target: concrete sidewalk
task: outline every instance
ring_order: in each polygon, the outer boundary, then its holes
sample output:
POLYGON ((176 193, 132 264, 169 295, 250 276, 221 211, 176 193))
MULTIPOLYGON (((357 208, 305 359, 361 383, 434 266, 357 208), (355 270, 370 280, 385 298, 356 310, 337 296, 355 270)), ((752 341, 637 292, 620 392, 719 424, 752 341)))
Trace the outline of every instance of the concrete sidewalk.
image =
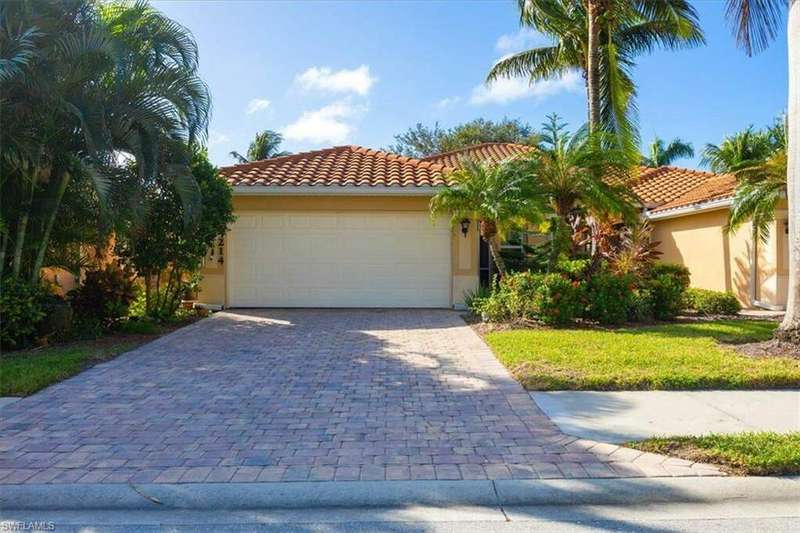
POLYGON ((607 442, 618 443, 661 435, 698 435, 712 433, 734 433, 750 431, 768 431, 785 432, 800 431, 800 390, 777 390, 773 391, 661 391, 581 392, 573 391, 537 392, 531 394, 537 404, 564 433, 583 438, 607 442))

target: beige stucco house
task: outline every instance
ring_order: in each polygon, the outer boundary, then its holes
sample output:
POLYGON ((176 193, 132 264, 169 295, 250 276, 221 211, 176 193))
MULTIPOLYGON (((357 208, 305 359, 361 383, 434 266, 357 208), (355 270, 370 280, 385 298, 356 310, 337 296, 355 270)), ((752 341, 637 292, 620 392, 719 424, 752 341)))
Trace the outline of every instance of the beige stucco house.
MULTIPOLYGON (((438 188, 446 185, 445 177, 465 156, 480 160, 497 162, 530 150, 528 146, 506 143, 489 143, 420 160, 355 146, 342 146, 221 168, 219 173, 233 186, 236 221, 220 244, 211 251, 204 267, 200 298, 201 302, 229 307, 455 307, 463 306, 464 292, 475 289, 488 268, 488 255, 478 236, 476 224, 452 227, 447 219, 430 220, 429 201, 438 188)), ((693 286, 733 291, 744 304, 778 309, 785 304, 788 279, 788 240, 785 232, 786 210, 780 209, 768 244, 753 243, 747 227, 729 236, 724 229, 734 185, 733 178, 687 169, 663 167, 641 170, 633 189, 643 205, 643 216, 651 221, 665 261, 680 263, 691 269, 693 286)))

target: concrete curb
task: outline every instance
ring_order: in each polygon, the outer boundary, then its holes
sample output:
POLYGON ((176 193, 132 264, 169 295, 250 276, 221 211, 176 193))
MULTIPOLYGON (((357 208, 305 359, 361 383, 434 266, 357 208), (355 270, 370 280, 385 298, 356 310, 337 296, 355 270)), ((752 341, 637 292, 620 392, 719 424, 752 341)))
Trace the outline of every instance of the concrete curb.
POLYGON ((662 503, 709 503, 736 500, 761 501, 796 501, 800 496, 800 477, 752 478, 685 478, 546 480, 408 481, 341 482, 161 484, 9 485, 0 486, 0 510, 138 510, 181 509, 200 510, 299 509, 334 507, 402 507, 414 505, 443 507, 465 505, 484 506, 591 505, 608 505, 662 503))

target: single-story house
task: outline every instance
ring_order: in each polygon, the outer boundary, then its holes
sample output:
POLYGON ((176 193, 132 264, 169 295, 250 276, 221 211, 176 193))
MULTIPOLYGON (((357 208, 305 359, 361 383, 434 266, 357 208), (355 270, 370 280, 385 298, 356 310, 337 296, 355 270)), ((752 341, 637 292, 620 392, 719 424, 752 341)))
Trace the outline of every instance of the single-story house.
MULTIPOLYGON (((210 252, 203 270, 200 301, 230 307, 460 307, 466 291, 474 290, 489 267, 488 250, 481 244, 475 223, 452 226, 446 218, 431 221, 428 201, 446 182, 446 174, 459 166, 462 156, 495 163, 531 150, 528 146, 510 143, 488 143, 437 155, 420 160, 356 146, 341 146, 220 168, 220 174, 233 186, 236 219, 225 238, 210 252)), ((733 291, 744 304, 780 308, 785 305, 788 280, 787 210, 781 206, 768 244, 753 243, 747 226, 730 235, 723 232, 734 186, 733 177, 673 167, 643 168, 633 189, 645 208, 642 215, 651 221, 665 261, 680 263, 691 269, 693 286, 733 291)))

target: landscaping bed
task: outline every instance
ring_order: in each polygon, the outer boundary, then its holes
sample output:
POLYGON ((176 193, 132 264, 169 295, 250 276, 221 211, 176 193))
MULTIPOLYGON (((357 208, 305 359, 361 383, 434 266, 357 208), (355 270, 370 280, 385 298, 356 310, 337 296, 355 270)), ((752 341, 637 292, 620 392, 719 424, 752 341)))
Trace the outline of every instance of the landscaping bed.
POLYGON ((138 332, 110 332, 96 339, 76 341, 55 345, 4 353, 0 358, 0 396, 28 396, 54 383, 67 379, 96 364, 110 360, 125 352, 132 350, 157 338, 193 322, 195 318, 188 318, 179 322, 162 325, 148 323, 146 327, 137 327, 138 332))
POLYGON ((793 475, 800 474, 800 432, 785 434, 770 432, 757 432, 728 435, 711 435, 700 437, 676 437, 654 438, 639 442, 626 443, 626 446, 644 451, 673 456, 696 462, 710 463, 720 466, 724 471, 738 475, 764 476, 773 475, 793 475))
POLYGON ((751 357, 739 354, 734 349, 734 345, 768 341, 777 325, 774 321, 729 319, 714 321, 698 321, 618 328, 551 328, 510 329, 506 327, 493 330, 480 326, 476 327, 498 358, 528 390, 680 390, 703 389, 764 389, 800 387, 800 360, 789 357, 751 357))

